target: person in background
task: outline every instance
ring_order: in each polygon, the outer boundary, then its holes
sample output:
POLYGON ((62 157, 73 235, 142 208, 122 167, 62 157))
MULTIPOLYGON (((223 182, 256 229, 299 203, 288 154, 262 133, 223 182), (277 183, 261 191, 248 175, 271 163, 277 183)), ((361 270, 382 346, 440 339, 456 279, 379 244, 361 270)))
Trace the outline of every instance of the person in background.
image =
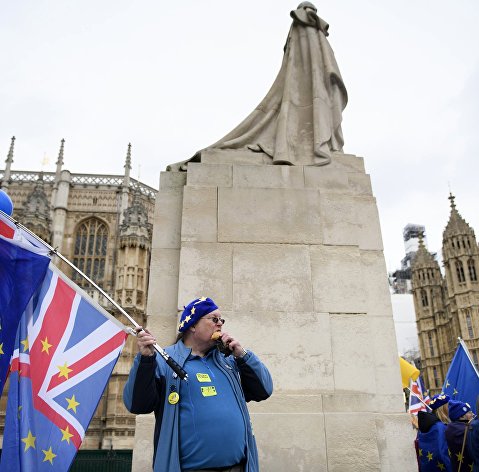
POLYGON ((448 405, 449 409, 449 416, 451 421, 446 428, 446 439, 450 453, 452 468, 453 472, 469 472, 473 470, 473 461, 466 446, 468 430, 468 426, 474 415, 469 404, 460 401, 450 400, 448 405))
MULTIPOLYGON (((477 417, 472 420, 470 424, 470 428, 467 441, 469 454, 473 461, 474 467, 473 471, 479 471, 479 420, 477 417)), ((476 401, 476 412, 479 412, 479 394, 476 401)))
POLYGON ((417 435, 419 468, 420 472, 432 472, 441 471, 452 472, 451 462, 449 457, 445 434, 446 426, 440 418, 445 413, 441 412, 438 416, 437 411, 447 405, 450 398, 446 394, 437 395, 430 401, 429 405, 431 412, 420 411, 418 414, 418 426, 419 430, 417 435))
POLYGON ((194 300, 185 307, 180 320, 177 342, 164 350, 188 373, 188 381, 182 381, 167 365, 162 357, 156 355, 153 345, 156 341, 151 333, 141 328, 137 329, 139 353, 136 357, 124 390, 124 403, 129 411, 137 414, 154 412, 156 420, 154 438, 154 472, 196 472, 200 471, 259 472, 257 449, 246 402, 266 400, 272 393, 273 385, 269 371, 254 353, 245 349, 239 340, 222 329, 225 322, 217 305, 210 298, 202 297, 194 300))

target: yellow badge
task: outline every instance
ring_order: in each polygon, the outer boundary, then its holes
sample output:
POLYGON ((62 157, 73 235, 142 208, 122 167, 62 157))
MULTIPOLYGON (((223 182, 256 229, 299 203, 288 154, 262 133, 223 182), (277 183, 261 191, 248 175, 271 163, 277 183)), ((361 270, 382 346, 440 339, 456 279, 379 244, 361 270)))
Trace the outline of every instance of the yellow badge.
POLYGON ((177 392, 173 392, 169 394, 168 398, 168 402, 173 405, 177 403, 178 403, 179 399, 179 395, 177 392))
POLYGON ((217 394, 216 390, 214 386, 208 386, 206 387, 201 387, 201 391, 203 396, 205 397, 216 396, 217 394))
POLYGON ((208 374, 202 373, 197 373, 196 376, 199 382, 211 382, 211 380, 208 374))

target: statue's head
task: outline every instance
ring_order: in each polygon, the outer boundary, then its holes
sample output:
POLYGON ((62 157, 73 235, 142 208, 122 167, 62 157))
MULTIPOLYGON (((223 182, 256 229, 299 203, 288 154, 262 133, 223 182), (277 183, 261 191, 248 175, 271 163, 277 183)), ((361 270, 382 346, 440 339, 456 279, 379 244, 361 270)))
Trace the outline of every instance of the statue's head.
POLYGON ((306 2, 308 1, 304 2, 303 2, 298 5, 298 9, 301 8, 305 8, 303 9, 309 8, 317 12, 317 8, 310 2, 306 2))

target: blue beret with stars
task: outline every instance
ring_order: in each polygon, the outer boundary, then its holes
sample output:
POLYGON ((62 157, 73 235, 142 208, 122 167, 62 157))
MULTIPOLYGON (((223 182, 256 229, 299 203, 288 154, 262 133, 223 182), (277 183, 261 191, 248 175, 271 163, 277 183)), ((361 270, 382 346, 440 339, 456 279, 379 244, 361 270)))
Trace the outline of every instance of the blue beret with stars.
POLYGON ((199 319, 208 314, 218 309, 218 307, 211 298, 205 297, 201 297, 196 299, 191 302, 185 307, 180 319, 180 323, 178 328, 179 332, 184 332, 192 326, 197 323, 199 319))
POLYGON ((428 404, 431 409, 434 410, 438 409, 441 406, 449 402, 450 400, 450 396, 443 393, 437 395, 436 395, 435 395, 428 404))

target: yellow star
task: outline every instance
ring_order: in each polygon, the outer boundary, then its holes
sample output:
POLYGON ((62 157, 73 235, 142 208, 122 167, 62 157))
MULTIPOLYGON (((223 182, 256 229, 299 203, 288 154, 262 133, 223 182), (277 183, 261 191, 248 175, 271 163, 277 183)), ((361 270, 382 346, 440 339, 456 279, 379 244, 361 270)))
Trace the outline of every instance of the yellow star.
POLYGON ((186 315, 184 322, 187 323, 191 320, 191 316, 189 314, 187 317, 186 315))
POLYGON ((0 355, 3 355, 4 354, 3 349, 3 343, 0 343, 0 355))
POLYGON ((451 452, 449 448, 448 449, 448 454, 450 458, 451 456, 451 452))
POLYGON ((49 350, 52 346, 52 345, 48 343, 48 339, 46 336, 45 340, 41 340, 42 346, 42 351, 40 352, 46 352, 48 356, 49 354, 49 350))
POLYGON ((458 393, 458 392, 454 387, 453 394, 453 395, 457 395, 458 393))
POLYGON ((184 327, 185 322, 183 321, 182 321, 179 326, 180 329, 184 327))
POLYGON ((25 452, 26 452, 30 447, 34 449, 35 449, 35 443, 36 437, 32 435, 31 431, 29 430, 27 437, 21 439, 21 441, 25 443, 24 453, 25 452))
POLYGON ((70 445, 70 438, 73 437, 73 433, 72 435, 69 431, 69 427, 68 424, 64 430, 60 428, 60 429, 62 433, 62 437, 61 441, 66 440, 70 445))
POLYGON ((19 420, 20 418, 20 414, 22 407, 23 406, 19 406, 18 409, 18 413, 17 414, 19 420))
POLYGON ((469 466, 470 472, 473 472, 474 466, 472 462, 470 465, 469 463, 469 466))
POLYGON ((437 462, 437 466, 441 471, 444 470, 445 470, 445 465, 439 462, 437 462))
POLYGON ((197 302, 194 303, 194 305, 198 304, 204 301, 206 301, 206 297, 200 297, 197 302))
POLYGON ((53 466, 53 460, 57 455, 52 452, 52 450, 51 445, 49 449, 50 450, 42 450, 42 451, 45 455, 43 462, 49 461, 53 466))
POLYGON ((72 369, 69 369, 66 362, 65 363, 63 366, 58 366, 56 367, 60 370, 60 374, 58 376, 59 378, 63 376, 64 377, 67 379, 70 372, 72 372, 72 369))
POLYGON ((422 449, 419 449, 419 455, 421 458, 423 454, 422 453, 422 449))
POLYGON ((22 346, 23 344, 23 352, 26 352, 29 348, 29 344, 27 336, 23 341, 21 341, 22 346))
POLYGON ((76 414, 76 408, 80 403, 76 401, 75 396, 76 395, 71 395, 73 396, 69 399, 70 398, 66 398, 68 405, 67 410, 72 409, 76 414))
POLYGON ((463 460, 463 455, 462 453, 458 453, 457 455, 456 453, 457 460, 458 462, 462 462, 463 460))
POLYGON ((428 451, 427 457, 429 462, 430 461, 431 461, 433 457, 433 453, 428 451))
POLYGON ((450 384, 448 380, 446 378, 446 388, 450 386, 450 384))
POLYGON ((196 308, 193 306, 191 309, 191 314, 194 315, 195 313, 196 308))

